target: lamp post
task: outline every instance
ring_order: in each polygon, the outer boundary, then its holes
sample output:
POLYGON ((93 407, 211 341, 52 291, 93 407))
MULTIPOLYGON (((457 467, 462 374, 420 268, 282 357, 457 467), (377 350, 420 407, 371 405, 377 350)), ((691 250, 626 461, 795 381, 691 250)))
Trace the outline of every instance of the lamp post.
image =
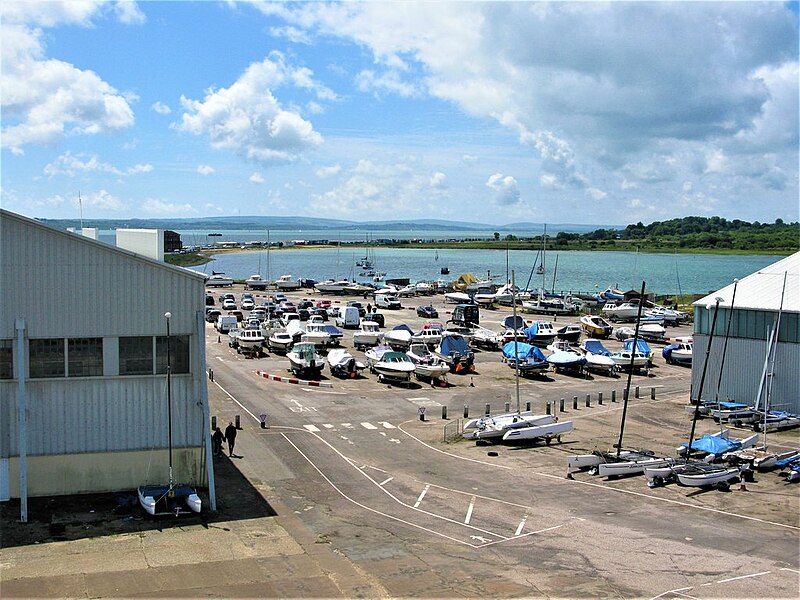
MULTIPOLYGON (((690 457, 695 431, 696 424, 699 414, 700 404, 703 392, 703 388, 707 371, 711 347, 713 341, 718 312, 719 304, 724 301, 720 296, 715 297, 714 311, 709 336, 708 345, 705 354, 705 358, 699 386, 697 400, 693 417, 692 425, 686 453, 687 458, 690 457)), ((706 308, 710 309, 711 305, 706 308)))

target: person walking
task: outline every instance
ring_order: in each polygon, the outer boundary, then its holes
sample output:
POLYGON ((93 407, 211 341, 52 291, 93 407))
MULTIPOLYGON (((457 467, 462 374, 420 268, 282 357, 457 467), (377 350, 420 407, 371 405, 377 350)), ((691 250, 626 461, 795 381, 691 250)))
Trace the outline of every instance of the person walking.
POLYGON ((214 456, 223 456, 223 443, 225 439, 224 435, 218 426, 212 436, 214 450, 213 452, 214 456))
POLYGON ((229 451, 229 456, 232 457, 234 456, 234 449, 237 430, 233 424, 234 423, 230 422, 225 431, 225 439, 227 440, 229 451))

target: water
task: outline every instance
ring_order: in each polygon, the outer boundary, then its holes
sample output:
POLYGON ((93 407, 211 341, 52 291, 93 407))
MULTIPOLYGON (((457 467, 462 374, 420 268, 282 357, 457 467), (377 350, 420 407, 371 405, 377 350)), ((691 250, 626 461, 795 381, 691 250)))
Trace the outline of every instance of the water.
MULTIPOLYGON (((557 291, 590 292, 601 291, 612 285, 624 290, 641 288, 642 279, 646 281, 648 290, 663 295, 680 293, 689 294, 708 293, 732 283, 734 278, 742 278, 782 258, 778 256, 758 256, 686 254, 651 254, 638 252, 567 251, 546 253, 546 275, 533 275, 528 286, 532 289, 543 287, 557 291)), ((441 280, 452 281, 463 273, 471 273, 481 279, 490 274, 498 284, 506 280, 506 260, 508 255, 509 272, 514 269, 518 287, 526 287, 538 251, 527 250, 471 250, 447 249, 379 248, 375 250, 375 270, 387 273, 387 278, 409 278, 412 282, 441 280), (450 275, 440 275, 441 267, 449 267, 450 275)), ((227 253, 215 255, 213 261, 196 269, 208 272, 223 272, 235 279, 245 279, 260 270, 262 276, 274 279, 284 274, 319 280, 347 278, 370 283, 372 278, 359 276, 363 270, 354 263, 365 254, 364 248, 318 248, 227 253)))

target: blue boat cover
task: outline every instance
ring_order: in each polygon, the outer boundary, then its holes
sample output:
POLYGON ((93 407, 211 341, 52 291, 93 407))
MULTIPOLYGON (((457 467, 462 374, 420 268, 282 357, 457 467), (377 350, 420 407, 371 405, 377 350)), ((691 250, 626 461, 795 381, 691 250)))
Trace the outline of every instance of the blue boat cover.
POLYGON ((667 345, 669 346, 665 346, 662 350, 662 357, 666 359, 667 358, 671 355, 672 351, 680 347, 679 345, 667 345))
POLYGON ((412 336, 414 332, 405 324, 401 324, 401 325, 396 326, 392 329, 394 330, 398 330, 407 331, 407 332, 412 334, 412 336))
MULTIPOLYGON (((696 440, 692 444, 692 450, 703 452, 710 454, 714 454, 718 456, 723 453, 738 450, 741 446, 741 442, 734 440, 725 439, 719 436, 704 435, 704 436, 696 440)), ((688 444, 685 443, 681 445, 688 448, 688 444)))
POLYGON ((775 463, 777 467, 782 468, 792 464, 796 463, 800 464, 800 451, 798 453, 783 459, 779 460, 775 463))
POLYGON ((457 354, 465 354, 470 351, 469 347, 465 339, 459 335, 447 335, 442 338, 440 345, 441 354, 448 355, 453 352, 457 354))
POLYGON ((526 335, 526 339, 531 340, 535 337, 538 332, 538 322, 534 321, 528 328, 524 329, 524 334, 526 335))
POLYGON ((341 330, 336 327, 332 325, 325 325, 324 327, 325 331, 334 336, 343 336, 343 334, 341 330))
MULTIPOLYGON (((637 351, 649 357, 653 352, 647 343, 647 342, 642 339, 637 339, 637 351)), ((633 344, 633 339, 629 339, 624 341, 623 350, 628 351, 632 350, 633 344)))
POLYGON ((606 356, 610 356, 611 354, 602 344, 599 340, 585 340, 584 347, 586 350, 595 354, 606 356))
MULTIPOLYGON (((523 342, 517 342, 516 347, 519 360, 531 358, 541 362, 546 361, 546 359, 539 348, 523 342)), ((515 358, 515 343, 512 341, 506 343, 501 350, 505 358, 515 358)))
POLYGON ((503 319, 502 324, 503 328, 520 329, 524 328, 525 324, 524 319, 520 316, 508 315, 503 319))

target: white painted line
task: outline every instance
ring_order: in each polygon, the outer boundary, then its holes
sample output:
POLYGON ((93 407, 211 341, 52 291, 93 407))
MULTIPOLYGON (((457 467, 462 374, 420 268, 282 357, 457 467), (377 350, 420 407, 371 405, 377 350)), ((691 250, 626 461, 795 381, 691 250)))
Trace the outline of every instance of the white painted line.
POLYGON ((465 524, 469 524, 472 514, 474 507, 475 500, 475 496, 473 496, 470 502, 466 516, 464 522, 465 524))
POLYGON ((390 423, 386 422, 380 422, 380 423, 384 428, 388 429, 392 429, 396 428, 395 426, 390 423))
POLYGON ((384 485, 394 479, 392 478, 394 477, 389 477, 379 484, 380 486, 384 486, 384 485))
POLYGON ((361 426, 364 427, 365 429, 374 430, 378 428, 374 425, 368 422, 363 422, 362 421, 361 426))
POLYGON ((327 429, 331 429, 335 427, 331 424, 324 423, 323 426, 323 427, 327 429))
POLYGON ((407 400, 412 402, 423 401, 427 401, 430 399, 427 397, 409 397, 411 398, 407 398, 407 400))
POLYGON ((352 429, 355 427, 350 423, 341 423, 341 426, 348 429, 352 429))
POLYGON ((684 588, 680 588, 673 590, 666 591, 656 596, 651 598, 650 600, 656 600, 660 598, 669 594, 673 594, 678 593, 682 591, 687 591, 693 589, 692 587, 688 587, 684 588))
POLYGON ((321 430, 320 429, 313 425, 309 424, 302 426, 306 429, 311 432, 318 432, 321 430))
POLYGON ((426 485, 414 505, 414 509, 415 508, 419 507, 420 504, 424 498, 430 487, 430 485, 426 485))
POLYGON ((690 600, 700 600, 699 598, 678 592, 676 592, 677 595, 687 599, 690 600))
POLYGON ((778 570, 785 571, 789 571, 800 574, 800 571, 795 569, 789 568, 781 568, 778 570))
POLYGON ((762 572, 753 574, 730 578, 717 581, 717 583, 726 583, 732 581, 740 580, 750 578, 757 577, 771 573, 771 571, 762 572))
POLYGON ((525 515, 519 524, 514 535, 519 536, 524 528, 528 515, 525 515))

